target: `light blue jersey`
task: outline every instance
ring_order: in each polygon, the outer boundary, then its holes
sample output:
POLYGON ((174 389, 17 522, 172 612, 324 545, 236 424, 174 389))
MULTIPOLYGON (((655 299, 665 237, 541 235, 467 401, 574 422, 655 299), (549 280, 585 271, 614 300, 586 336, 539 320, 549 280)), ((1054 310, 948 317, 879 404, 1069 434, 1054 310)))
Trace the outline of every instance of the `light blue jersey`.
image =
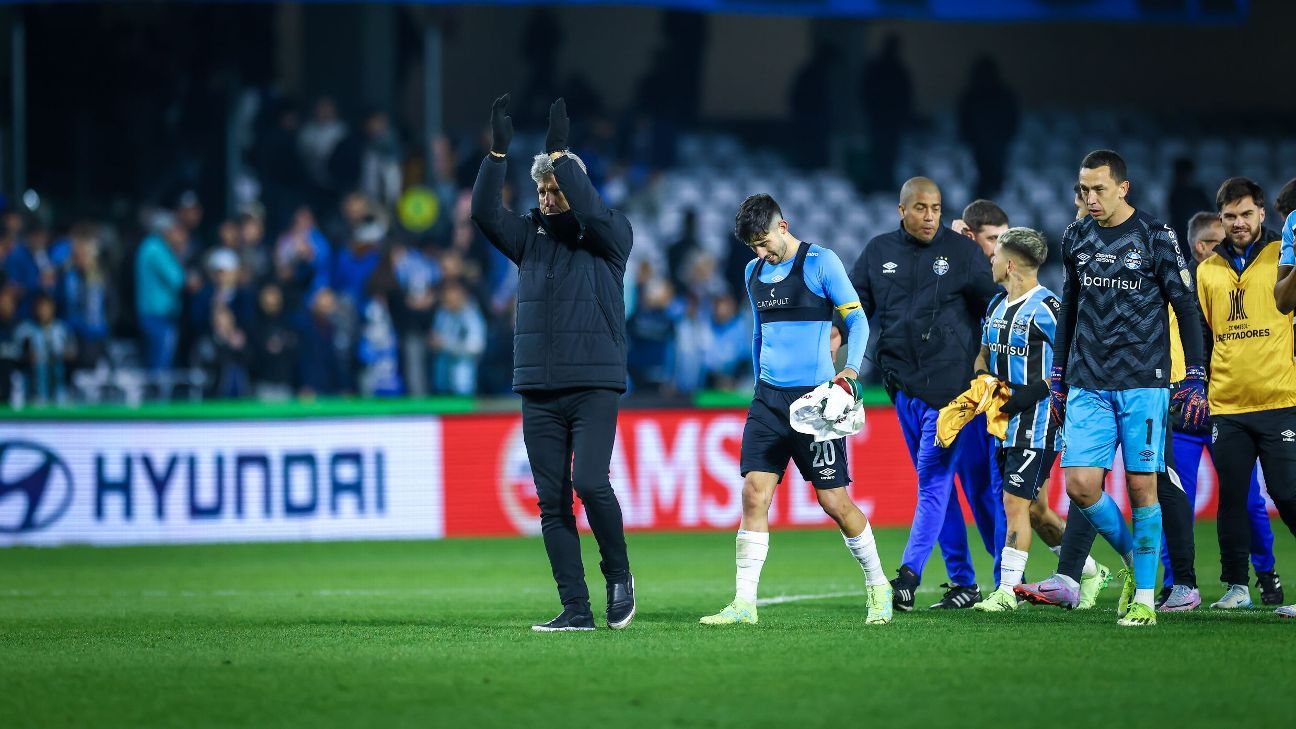
POLYGON ((1283 225, 1280 252, 1279 265, 1289 266, 1296 265, 1296 211, 1293 211, 1287 218, 1283 225))
POLYGON ((759 380, 778 387, 814 387, 831 379, 836 373, 830 354, 829 341, 834 309, 841 315, 848 329, 846 366, 860 371, 869 333, 867 320, 860 307, 857 294, 840 259, 832 251, 817 245, 802 242, 794 258, 774 266, 754 258, 747 266, 745 276, 755 324, 753 339, 753 366, 759 380))

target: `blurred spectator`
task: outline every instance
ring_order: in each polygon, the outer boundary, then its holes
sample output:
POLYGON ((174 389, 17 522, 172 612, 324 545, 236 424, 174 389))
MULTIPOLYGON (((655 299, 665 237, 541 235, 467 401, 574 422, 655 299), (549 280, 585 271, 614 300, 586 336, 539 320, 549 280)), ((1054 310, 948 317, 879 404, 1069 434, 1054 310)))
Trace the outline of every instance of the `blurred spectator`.
POLYGON ((712 330, 706 363, 710 387, 721 389, 737 389, 750 383, 742 381, 745 375, 750 375, 753 331, 751 321, 739 314, 735 298, 731 295, 724 295, 714 299, 710 324, 712 330))
POLYGON ((339 307, 337 298, 332 289, 323 288, 314 292, 310 300, 309 310, 301 316, 299 327, 300 348, 297 365, 300 394, 305 397, 340 394, 352 391, 349 374, 352 366, 353 326, 346 312, 339 307))
POLYGON ((441 269, 430 244, 425 251, 405 246, 393 246, 389 252, 391 269, 395 278, 397 289, 390 306, 400 341, 402 367, 408 392, 415 396, 423 396, 429 393, 428 334, 431 329, 436 297, 434 287, 441 281, 441 269))
POLYGON ((867 121, 871 144, 870 149, 875 168, 869 191, 889 191, 895 188, 894 175, 903 131, 913 123, 914 113, 913 88, 910 74, 901 57, 899 37, 889 34, 883 41, 882 51, 865 65, 861 76, 860 97, 863 115, 867 121))
POLYGON ((210 333, 200 340, 198 361, 208 373, 209 396, 220 399, 229 399, 245 397, 251 392, 248 367, 252 360, 253 353, 244 331, 239 325, 233 312, 225 305, 217 305, 211 312, 210 333))
POLYGON ((697 236, 698 213, 695 209, 689 208, 684 211, 681 236, 677 241, 669 245, 667 249, 667 265, 669 280, 678 290, 683 290, 684 286, 685 267, 690 258, 701 248, 697 236))
POLYGON ((1020 110, 1017 96, 1003 80, 998 64, 989 55, 983 55, 974 60, 968 84, 961 95, 959 103, 960 135, 971 148, 979 175, 974 189, 976 198, 992 198, 1000 192, 1003 186, 1009 146, 1016 134, 1020 121, 1020 110))
POLYGON ((307 173, 297 149, 297 138, 300 126, 299 112, 294 102, 287 100, 277 100, 271 110, 275 123, 260 134, 252 151, 252 163, 259 176, 262 189, 261 199, 266 208, 265 223, 270 232, 281 230, 286 226, 294 208, 305 198, 306 192, 307 173))
POLYGON ((713 333, 710 320, 706 310, 700 303, 700 297, 690 290, 684 297, 683 315, 676 326, 673 362, 673 387, 676 392, 684 394, 692 393, 704 386, 706 379, 707 357, 713 346, 713 333))
POLYGON ((332 287, 336 292, 342 304, 357 312, 367 297, 368 282, 380 261, 379 245, 386 233, 386 224, 375 218, 362 224, 353 232, 348 245, 337 254, 332 276, 332 287))
POLYGON ((827 166, 833 129, 833 115, 834 83, 842 60, 840 50, 833 44, 817 43, 807 63, 797 72, 789 96, 789 108, 791 112, 791 128, 786 138, 794 145, 796 161, 803 169, 814 169, 827 166))
POLYGON ((464 286, 454 281, 447 281, 442 288, 442 304, 435 316, 429 342, 434 358, 433 384, 437 392, 459 395, 475 395, 477 384, 478 361, 486 347, 486 324, 476 302, 469 298, 464 286))
POLYGON ((17 316, 15 293, 0 288, 0 408, 11 404, 13 392, 13 381, 20 370, 21 350, 17 337, 20 321, 17 316))
POLYGON ((657 277, 641 282, 639 286, 639 299, 633 314, 627 319, 628 353, 628 370, 635 392, 645 394, 661 394, 667 390, 670 379, 668 368, 671 349, 675 334, 675 323, 669 308, 674 294, 670 283, 657 277))
POLYGON ((371 200, 363 192, 353 191, 343 196, 335 211, 329 215, 323 228, 326 239, 336 245, 340 246, 351 240, 356 230, 367 221, 377 220, 377 213, 371 200))
POLYGON ((291 226, 280 236, 275 245, 274 258, 278 281, 287 290, 291 292, 289 298, 294 301, 302 301, 319 289, 330 285, 332 274, 332 253, 329 243, 317 227, 313 213, 308 206, 302 205, 296 209, 291 226))
POLYGON ((512 389, 514 332, 516 325, 516 297, 512 296, 498 304, 496 315, 486 320, 486 343, 482 358, 479 363, 479 393, 486 395, 511 395, 512 389))
POLYGON ((717 271, 715 258, 708 253, 698 250, 687 260, 682 288, 678 289, 698 298, 704 312, 710 307, 713 298, 728 293, 728 286, 717 271))
POLYGON ((16 243, 5 260, 4 265, 8 286, 13 287, 18 295, 18 313, 21 318, 32 316, 34 299, 39 294, 52 294, 57 284, 57 269, 49 253, 49 232, 40 222, 33 222, 16 239, 16 243))
POLYGON ((400 256, 404 246, 393 243, 381 254, 378 265, 368 279, 366 286, 366 297, 359 312, 361 316, 357 357, 361 370, 358 380, 360 394, 367 396, 397 396, 405 393, 405 380, 401 371, 401 336, 396 321, 404 316, 400 285, 395 270, 395 259, 400 256))
POLYGON ((115 300, 100 262, 99 240, 94 228, 81 225, 73 228, 70 235, 71 251, 67 267, 61 275, 57 291, 58 309, 77 342, 76 368, 93 368, 106 353, 111 321, 115 312, 115 300))
POLYGON ((44 292, 36 294, 32 302, 35 319, 20 323, 14 333, 24 369, 25 393, 37 404, 46 404, 52 400, 60 405, 66 402, 66 378, 67 366, 75 356, 75 341, 64 323, 56 319, 56 309, 54 299, 44 292))
POLYGON ((188 231, 171 215, 164 215, 157 222, 156 231, 145 238, 137 253, 135 263, 135 275, 137 320, 145 341, 145 361, 149 371, 155 374, 174 366, 177 341, 177 323, 181 308, 180 294, 185 284, 185 274, 180 262, 185 254, 188 243, 188 231))
POLYGON ((330 187, 328 164, 334 150, 346 135, 347 129, 346 124, 339 119, 336 104, 331 97, 323 96, 316 100, 311 119, 302 126, 298 139, 298 146, 304 165, 314 184, 322 190, 330 187))
POLYGON ((190 248, 195 251, 204 251, 207 247, 207 240, 203 237, 201 232, 204 219, 204 208, 196 191, 190 190, 184 190, 176 197, 175 215, 178 222, 185 228, 189 235, 190 248))
POLYGON ((1172 184, 1168 199, 1171 226, 1176 232, 1185 260, 1193 260, 1187 227, 1190 218, 1199 211, 1216 209, 1214 200, 1205 192, 1196 179, 1196 165, 1192 158, 1184 156, 1174 159, 1172 166, 1172 184))
POLYGON ((209 254, 206 265, 207 279, 203 286, 192 298, 188 323, 195 337, 201 337, 209 333, 215 321, 214 310, 222 308, 228 309, 241 327, 247 327, 255 316, 255 303, 252 292, 243 284, 240 261, 236 253, 224 248, 217 248, 209 254))
POLYGON ((243 270, 249 278, 249 283, 262 281, 271 274, 271 259, 265 243, 265 228, 263 219, 258 215, 251 213, 244 213, 238 217, 238 227, 239 253, 243 270))
POLYGON ((372 110, 365 116, 363 125, 346 136, 336 147, 329 161, 329 173, 336 190, 361 190, 379 204, 389 207, 395 204, 401 191, 400 152, 399 144, 386 112, 381 110, 372 110))
POLYGON ((263 285, 258 295, 258 315, 250 330, 250 339, 253 385, 256 397, 261 400, 283 401, 292 397, 297 362, 299 335, 285 309, 283 293, 275 283, 263 285))

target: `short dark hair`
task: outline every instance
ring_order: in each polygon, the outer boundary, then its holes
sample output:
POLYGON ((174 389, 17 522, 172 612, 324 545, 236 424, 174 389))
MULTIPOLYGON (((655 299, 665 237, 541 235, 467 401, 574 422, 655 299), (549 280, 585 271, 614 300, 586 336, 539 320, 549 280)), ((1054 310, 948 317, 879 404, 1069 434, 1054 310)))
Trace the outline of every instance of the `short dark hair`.
POLYGON ((1216 201, 1217 211, 1221 211, 1224 206, 1241 200, 1247 197, 1251 197, 1257 207, 1263 208, 1265 204, 1263 190, 1259 184, 1247 178, 1238 176, 1229 178, 1222 183, 1216 195, 1216 201))
POLYGON ((763 193, 748 196, 740 205, 735 217, 733 233, 738 240, 745 245, 749 245, 752 240, 767 232, 776 220, 782 218, 781 208, 770 195, 763 193))
POLYGON ((1194 214, 1190 219, 1187 227, 1188 239, 1189 243, 1195 244, 1202 230, 1211 225, 1220 222, 1218 214, 1205 211, 1194 214))
POLYGON ((1296 177, 1286 183, 1280 190, 1277 195, 1274 202, 1275 207, 1280 216, 1285 220, 1296 208, 1296 177))
POLYGON ((995 202, 984 199, 978 199, 969 204, 963 211, 962 216, 963 221, 973 233, 979 233, 986 225, 997 226, 1006 226, 1010 223, 1007 215, 995 202))
POLYGON ((1128 180, 1126 163, 1120 155, 1114 151, 1106 149, 1092 151, 1085 156, 1081 164, 1081 169, 1096 169, 1104 166, 1108 167, 1113 178, 1118 183, 1128 180))

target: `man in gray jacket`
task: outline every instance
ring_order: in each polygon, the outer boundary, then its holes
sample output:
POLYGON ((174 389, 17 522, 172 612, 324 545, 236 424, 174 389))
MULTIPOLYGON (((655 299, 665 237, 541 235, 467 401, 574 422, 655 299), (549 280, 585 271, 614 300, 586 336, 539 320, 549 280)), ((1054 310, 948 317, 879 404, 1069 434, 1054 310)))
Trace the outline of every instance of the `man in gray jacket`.
POLYGON ((607 582, 607 625, 614 630, 626 627, 635 615, 635 603, 620 507, 609 477, 619 398, 626 388, 626 345, 623 278, 632 243, 632 230, 624 214, 606 207, 589 180, 582 161, 567 150, 569 125, 563 98, 551 105, 544 154, 535 156, 530 174, 536 184, 539 206, 522 215, 503 208, 501 196, 506 170, 506 152, 513 133, 507 94, 494 101, 491 113, 492 149, 481 165, 472 195, 472 219, 487 239, 519 267, 513 387, 523 398, 523 433, 537 490, 543 539, 564 610, 553 621, 531 626, 537 632, 594 630, 594 624, 582 563, 572 492, 579 495, 602 556, 600 566, 607 582))

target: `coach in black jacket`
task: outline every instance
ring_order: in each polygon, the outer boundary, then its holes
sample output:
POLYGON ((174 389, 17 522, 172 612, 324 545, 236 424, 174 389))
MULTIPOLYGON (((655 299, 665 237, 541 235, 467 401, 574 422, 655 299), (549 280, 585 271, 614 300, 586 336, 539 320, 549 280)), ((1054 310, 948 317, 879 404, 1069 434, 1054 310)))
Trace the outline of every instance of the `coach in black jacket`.
POLYGON ((473 190, 471 217, 488 240, 519 267, 513 389, 523 396, 523 433, 537 490, 543 538, 563 607, 561 615, 532 629, 541 632, 595 629, 582 565, 572 492, 579 494, 602 557, 600 565, 607 583, 607 623, 613 629, 625 628, 634 616, 635 605, 619 503, 608 479, 620 396, 626 389, 626 349, 623 278, 632 243, 632 230, 624 214, 606 207, 591 184, 581 160, 567 151, 568 121, 562 98, 551 106, 545 154, 536 156, 531 170, 540 206, 521 216, 503 208, 501 196, 506 170, 506 152, 513 133, 507 94, 493 102, 491 118, 493 141, 490 155, 483 161, 473 190))
MULTIPOLYGON (((945 450, 934 444, 939 409, 968 387, 980 339, 980 322, 999 287, 994 283, 987 258, 977 246, 940 224, 941 196, 938 187, 928 178, 916 177, 904 183, 900 198, 901 225, 898 230, 872 238, 853 268, 851 277, 873 329, 878 332, 877 365, 883 372, 917 472, 919 500, 898 577, 892 582, 896 609, 912 610, 915 590, 950 507, 958 446, 945 450)), ((952 587, 934 608, 968 608, 980 598, 965 538, 942 542, 952 587)))

